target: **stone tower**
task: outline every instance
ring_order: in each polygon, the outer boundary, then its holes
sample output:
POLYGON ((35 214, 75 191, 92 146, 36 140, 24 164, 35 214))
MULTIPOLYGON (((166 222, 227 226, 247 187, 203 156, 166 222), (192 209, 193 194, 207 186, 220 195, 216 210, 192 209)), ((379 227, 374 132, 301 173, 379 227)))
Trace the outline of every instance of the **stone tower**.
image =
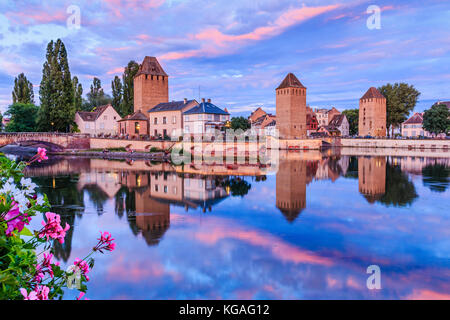
POLYGON ((362 157, 358 158, 358 169, 359 191, 366 198, 369 203, 373 203, 377 200, 381 198, 385 193, 386 187, 386 158, 378 156, 369 158, 367 157, 362 157))
POLYGON ((304 87, 294 74, 289 73, 276 90, 276 126, 279 131, 280 138, 285 139, 294 139, 306 137, 307 132, 306 121, 306 87, 304 87))
POLYGON ((306 206, 306 173, 307 169, 305 160, 283 158, 281 155, 280 159, 278 171, 276 175, 276 207, 282 212, 286 219, 290 222, 294 221, 300 213, 306 206))
POLYGON ((146 56, 134 78, 134 112, 138 112, 139 110, 145 113, 159 103, 169 102, 168 76, 163 69, 155 57, 146 56))
POLYGON ((364 136, 368 135, 378 137, 382 137, 386 136, 386 100, 384 96, 375 88, 371 87, 363 96, 360 100, 359 109, 359 136, 364 136))

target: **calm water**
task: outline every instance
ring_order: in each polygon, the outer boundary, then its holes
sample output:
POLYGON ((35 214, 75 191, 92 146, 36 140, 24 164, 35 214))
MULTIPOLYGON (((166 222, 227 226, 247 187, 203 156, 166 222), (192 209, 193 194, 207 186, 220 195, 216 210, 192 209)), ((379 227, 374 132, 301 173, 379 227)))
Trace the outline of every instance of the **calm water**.
MULTIPOLYGON (((283 154, 278 172, 265 174, 254 167, 239 169, 232 176, 226 175, 223 167, 201 166, 184 168, 141 161, 113 161, 77 158, 56 160, 30 169, 28 173, 48 196, 55 212, 60 213, 72 227, 64 244, 55 248, 59 260, 65 265, 88 252, 95 242, 100 230, 111 232, 116 239, 117 251, 98 256, 88 286, 88 297, 92 299, 383 299, 450 298, 450 158, 325 156, 318 153, 307 152, 283 154), (369 290, 366 286, 368 265, 378 265, 381 270, 381 290, 369 290)), ((76 293, 70 290, 64 298, 71 299, 76 293)))

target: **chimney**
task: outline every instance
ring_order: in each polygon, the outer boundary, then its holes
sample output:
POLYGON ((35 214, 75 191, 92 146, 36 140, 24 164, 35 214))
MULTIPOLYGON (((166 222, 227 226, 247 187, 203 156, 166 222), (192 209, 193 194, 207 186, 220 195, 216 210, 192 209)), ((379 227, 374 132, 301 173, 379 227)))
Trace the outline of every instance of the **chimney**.
POLYGON ((205 102, 205 98, 203 98, 201 100, 203 104, 205 102))
POLYGON ((184 104, 188 103, 187 102, 187 98, 184 98, 184 104))
POLYGON ((208 99, 207 102, 210 103, 211 103, 211 99, 208 99))

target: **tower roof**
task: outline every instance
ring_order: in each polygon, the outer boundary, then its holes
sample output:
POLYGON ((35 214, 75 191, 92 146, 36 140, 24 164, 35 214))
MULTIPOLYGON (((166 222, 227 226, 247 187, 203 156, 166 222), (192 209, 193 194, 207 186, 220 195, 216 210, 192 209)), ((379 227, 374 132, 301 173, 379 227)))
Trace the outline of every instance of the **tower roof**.
POLYGON ((374 87, 370 87, 367 92, 361 97, 361 99, 378 98, 386 98, 374 87))
POLYGON ((153 75, 160 76, 164 76, 168 77, 168 76, 163 69, 156 58, 154 57, 146 56, 143 61, 139 68, 139 69, 136 75, 137 76, 141 74, 153 75))
POLYGON ((278 91, 278 89, 289 88, 293 87, 294 88, 304 88, 306 89, 298 79, 293 73, 289 73, 282 82, 277 88, 278 91))

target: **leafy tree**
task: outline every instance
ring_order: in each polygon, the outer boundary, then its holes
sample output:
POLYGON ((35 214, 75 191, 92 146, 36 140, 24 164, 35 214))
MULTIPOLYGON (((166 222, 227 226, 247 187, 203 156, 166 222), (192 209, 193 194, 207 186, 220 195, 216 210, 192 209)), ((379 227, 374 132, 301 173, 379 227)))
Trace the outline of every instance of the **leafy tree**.
POLYGON ((78 111, 82 110, 83 99, 82 97, 83 91, 82 84, 78 82, 80 81, 78 79, 75 75, 72 80, 74 95, 74 102, 75 110, 78 111))
POLYGON ((122 77, 123 90, 122 93, 122 101, 119 113, 122 117, 133 113, 134 109, 134 77, 137 73, 139 69, 139 64, 134 61, 130 61, 124 70, 122 77))
POLYGON ((419 91, 415 89, 413 85, 409 85, 405 83, 396 83, 393 85, 389 83, 378 88, 381 94, 386 98, 387 108, 387 121, 386 128, 390 128, 392 125, 392 135, 395 127, 399 127, 407 118, 410 113, 414 108, 420 95, 419 91))
POLYGON ((224 186, 229 187, 232 196, 238 196, 243 197, 248 194, 248 193, 251 188, 251 184, 244 180, 238 177, 239 178, 233 178, 228 181, 224 182, 224 186))
POLYGON ((349 134, 352 135, 357 135, 358 133, 359 113, 359 109, 347 109, 349 110, 345 110, 341 113, 344 114, 346 116, 349 123, 349 134))
POLYGON ((428 110, 424 111, 423 122, 423 128, 427 131, 434 134, 446 133, 449 131, 450 123, 450 112, 448 108, 445 104, 440 104, 436 103, 428 110))
POLYGON ((386 165, 386 171, 385 194, 380 198, 379 202, 388 206, 400 207, 410 205, 418 196, 416 192, 415 187, 413 183, 406 174, 402 172, 400 167, 393 165, 388 162, 386 165))
POLYGON ((74 96, 74 92, 72 80, 69 68, 67 53, 64 43, 59 39, 55 42, 51 41, 47 47, 46 61, 43 66, 43 74, 39 91, 41 104, 38 119, 38 129, 41 131, 46 131, 69 132, 74 122, 75 113, 74 96))
POLYGON ((33 87, 32 83, 28 80, 24 74, 25 73, 22 73, 18 75, 18 76, 14 81, 14 88, 12 94, 13 104, 17 103, 30 104, 34 104, 34 94, 33 87))
POLYGON ((119 77, 115 76, 114 80, 111 82, 112 94, 112 105, 115 110, 119 113, 122 118, 126 114, 122 114, 121 105, 122 101, 123 89, 122 83, 119 77))
POLYGON ((247 118, 240 116, 242 117, 233 117, 231 120, 231 128, 234 130, 241 129, 245 131, 251 128, 251 124, 249 120, 247 118))
POLYGON ((91 110, 97 107, 111 103, 111 98, 109 95, 105 94, 101 85, 101 80, 95 77, 94 76, 93 83, 90 88, 90 92, 87 95, 88 102, 91 110))
POLYGON ((450 168, 443 164, 436 163, 432 164, 429 164, 422 169, 422 179, 423 185, 429 187, 431 191, 438 192, 445 192, 450 184, 449 178, 450 174, 450 168))
POLYGON ((11 132, 32 132, 36 131, 37 123, 37 116, 40 108, 32 104, 15 103, 15 104, 10 105, 8 109, 5 114, 10 116, 10 121, 6 127, 4 131, 11 132))

